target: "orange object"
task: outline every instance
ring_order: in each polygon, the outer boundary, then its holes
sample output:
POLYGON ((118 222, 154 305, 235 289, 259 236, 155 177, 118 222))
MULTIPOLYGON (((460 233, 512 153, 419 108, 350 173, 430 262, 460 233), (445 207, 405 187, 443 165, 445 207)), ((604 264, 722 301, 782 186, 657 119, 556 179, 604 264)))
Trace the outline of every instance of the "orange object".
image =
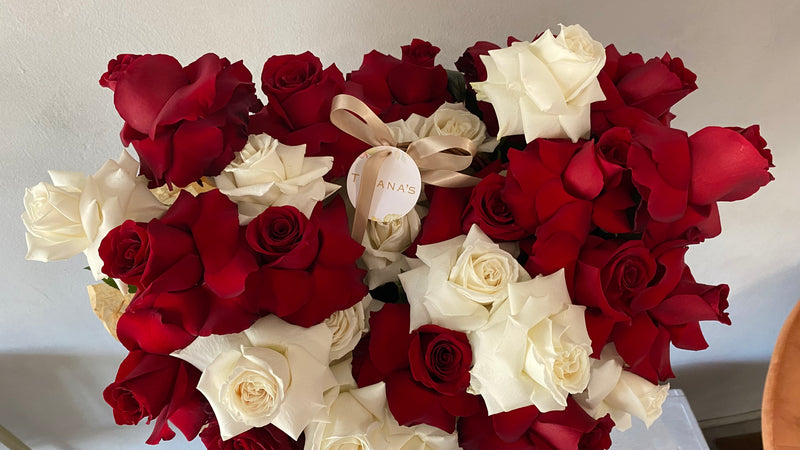
POLYGON ((777 450, 800 449, 800 302, 798 302, 784 323, 778 337, 769 366, 762 403, 762 431, 764 450, 777 450))

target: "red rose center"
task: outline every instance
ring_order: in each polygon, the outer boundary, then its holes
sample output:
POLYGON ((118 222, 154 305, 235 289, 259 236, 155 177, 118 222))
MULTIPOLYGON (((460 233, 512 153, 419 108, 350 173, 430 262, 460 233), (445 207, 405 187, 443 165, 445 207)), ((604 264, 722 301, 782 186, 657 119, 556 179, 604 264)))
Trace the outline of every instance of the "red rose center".
POLYGON ((462 372, 462 366, 463 356, 459 347, 448 341, 443 336, 439 336, 435 341, 430 344, 426 356, 426 366, 430 374, 436 381, 443 382, 452 381, 458 378, 462 372))
POLYGON ((276 87, 282 88, 288 90, 293 91, 311 84, 315 79, 315 69, 313 66, 306 64, 300 65, 292 65, 280 70, 275 78, 276 87))
POLYGON ((623 292, 636 293, 645 288, 649 282, 647 266, 645 262, 635 257, 624 258, 617 267, 617 272, 615 278, 617 281, 619 289, 623 292))

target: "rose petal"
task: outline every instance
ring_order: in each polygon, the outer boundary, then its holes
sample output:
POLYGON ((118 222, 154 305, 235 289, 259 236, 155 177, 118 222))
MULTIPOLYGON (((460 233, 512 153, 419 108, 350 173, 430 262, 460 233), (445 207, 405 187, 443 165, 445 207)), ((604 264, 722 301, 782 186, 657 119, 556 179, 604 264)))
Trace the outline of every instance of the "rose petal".
POLYGON ((424 423, 438 428, 448 433, 455 432, 456 418, 445 410, 439 403, 439 397, 435 392, 425 388, 413 380, 409 371, 405 370, 398 370, 389 375, 386 380, 386 395, 389 408, 394 417, 400 425, 411 426, 424 423))
POLYGON ((150 134, 153 129, 160 110, 176 90, 189 82, 180 63, 173 57, 166 55, 143 55, 130 64, 124 76, 117 83, 114 94, 114 104, 123 119, 128 124, 140 132, 150 134))
POLYGON ((412 337, 409 333, 409 305, 395 304, 385 304, 380 311, 373 313, 369 321, 371 330, 369 352, 371 360, 375 367, 386 375, 409 366, 408 351, 412 337))
POLYGON ((732 201, 747 198, 775 178, 768 171, 771 163, 743 136, 729 129, 718 127, 707 127, 690 136, 691 152, 691 180, 690 201, 695 204, 706 205, 718 201, 732 201))

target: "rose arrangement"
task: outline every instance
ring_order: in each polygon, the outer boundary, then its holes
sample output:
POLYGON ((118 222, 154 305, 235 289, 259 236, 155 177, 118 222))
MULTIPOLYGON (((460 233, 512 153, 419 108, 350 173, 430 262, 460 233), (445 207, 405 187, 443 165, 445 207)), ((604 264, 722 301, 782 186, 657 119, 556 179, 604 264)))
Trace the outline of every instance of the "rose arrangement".
POLYGON ((129 353, 103 395, 119 425, 155 421, 149 445, 175 437, 174 426, 190 440, 198 436, 208 448, 521 449, 607 449, 610 429, 631 427, 632 415, 649 426, 659 416, 671 376, 669 347, 697 350, 707 347, 698 322, 711 320, 728 324, 728 286, 697 283, 683 257, 689 247, 721 233, 718 202, 745 199, 770 181, 771 156, 757 127, 707 127, 691 135, 672 127, 670 107, 696 88, 695 75, 671 55, 647 60, 598 43, 578 24, 522 42, 510 37, 506 47, 480 41, 466 50, 451 72, 434 62, 439 48, 418 39, 403 47, 401 59, 373 51, 347 76, 310 53, 269 57, 262 72, 263 105, 245 65, 209 53, 186 67, 167 55, 119 55, 99 82, 113 91, 115 105, 124 122, 121 139, 138 153, 138 163, 126 152, 93 175, 50 171, 51 180, 26 191, 24 215, 30 260, 51 261, 86 253, 93 276, 108 283, 89 287, 94 309, 129 353), (346 180, 354 210, 339 195, 346 180), (399 183, 410 163, 414 177, 399 183))

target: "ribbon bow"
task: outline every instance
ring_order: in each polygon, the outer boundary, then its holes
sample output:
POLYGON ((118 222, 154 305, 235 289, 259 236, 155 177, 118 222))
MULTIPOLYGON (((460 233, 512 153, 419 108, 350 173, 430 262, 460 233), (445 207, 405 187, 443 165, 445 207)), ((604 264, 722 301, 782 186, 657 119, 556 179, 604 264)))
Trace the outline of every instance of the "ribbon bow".
MULTIPOLYGON (((459 136, 430 136, 408 143, 397 143, 386 124, 362 101, 350 95, 340 94, 333 98, 330 117, 331 122, 342 131, 374 147, 383 146, 398 148, 406 151, 419 168, 422 182, 440 187, 467 187, 476 185, 481 179, 458 172, 469 167, 477 151, 477 147, 474 142, 467 138, 459 136)), ((384 149, 373 153, 366 161, 362 170, 351 235, 356 242, 361 242, 365 232, 379 170, 391 151, 384 149)))

